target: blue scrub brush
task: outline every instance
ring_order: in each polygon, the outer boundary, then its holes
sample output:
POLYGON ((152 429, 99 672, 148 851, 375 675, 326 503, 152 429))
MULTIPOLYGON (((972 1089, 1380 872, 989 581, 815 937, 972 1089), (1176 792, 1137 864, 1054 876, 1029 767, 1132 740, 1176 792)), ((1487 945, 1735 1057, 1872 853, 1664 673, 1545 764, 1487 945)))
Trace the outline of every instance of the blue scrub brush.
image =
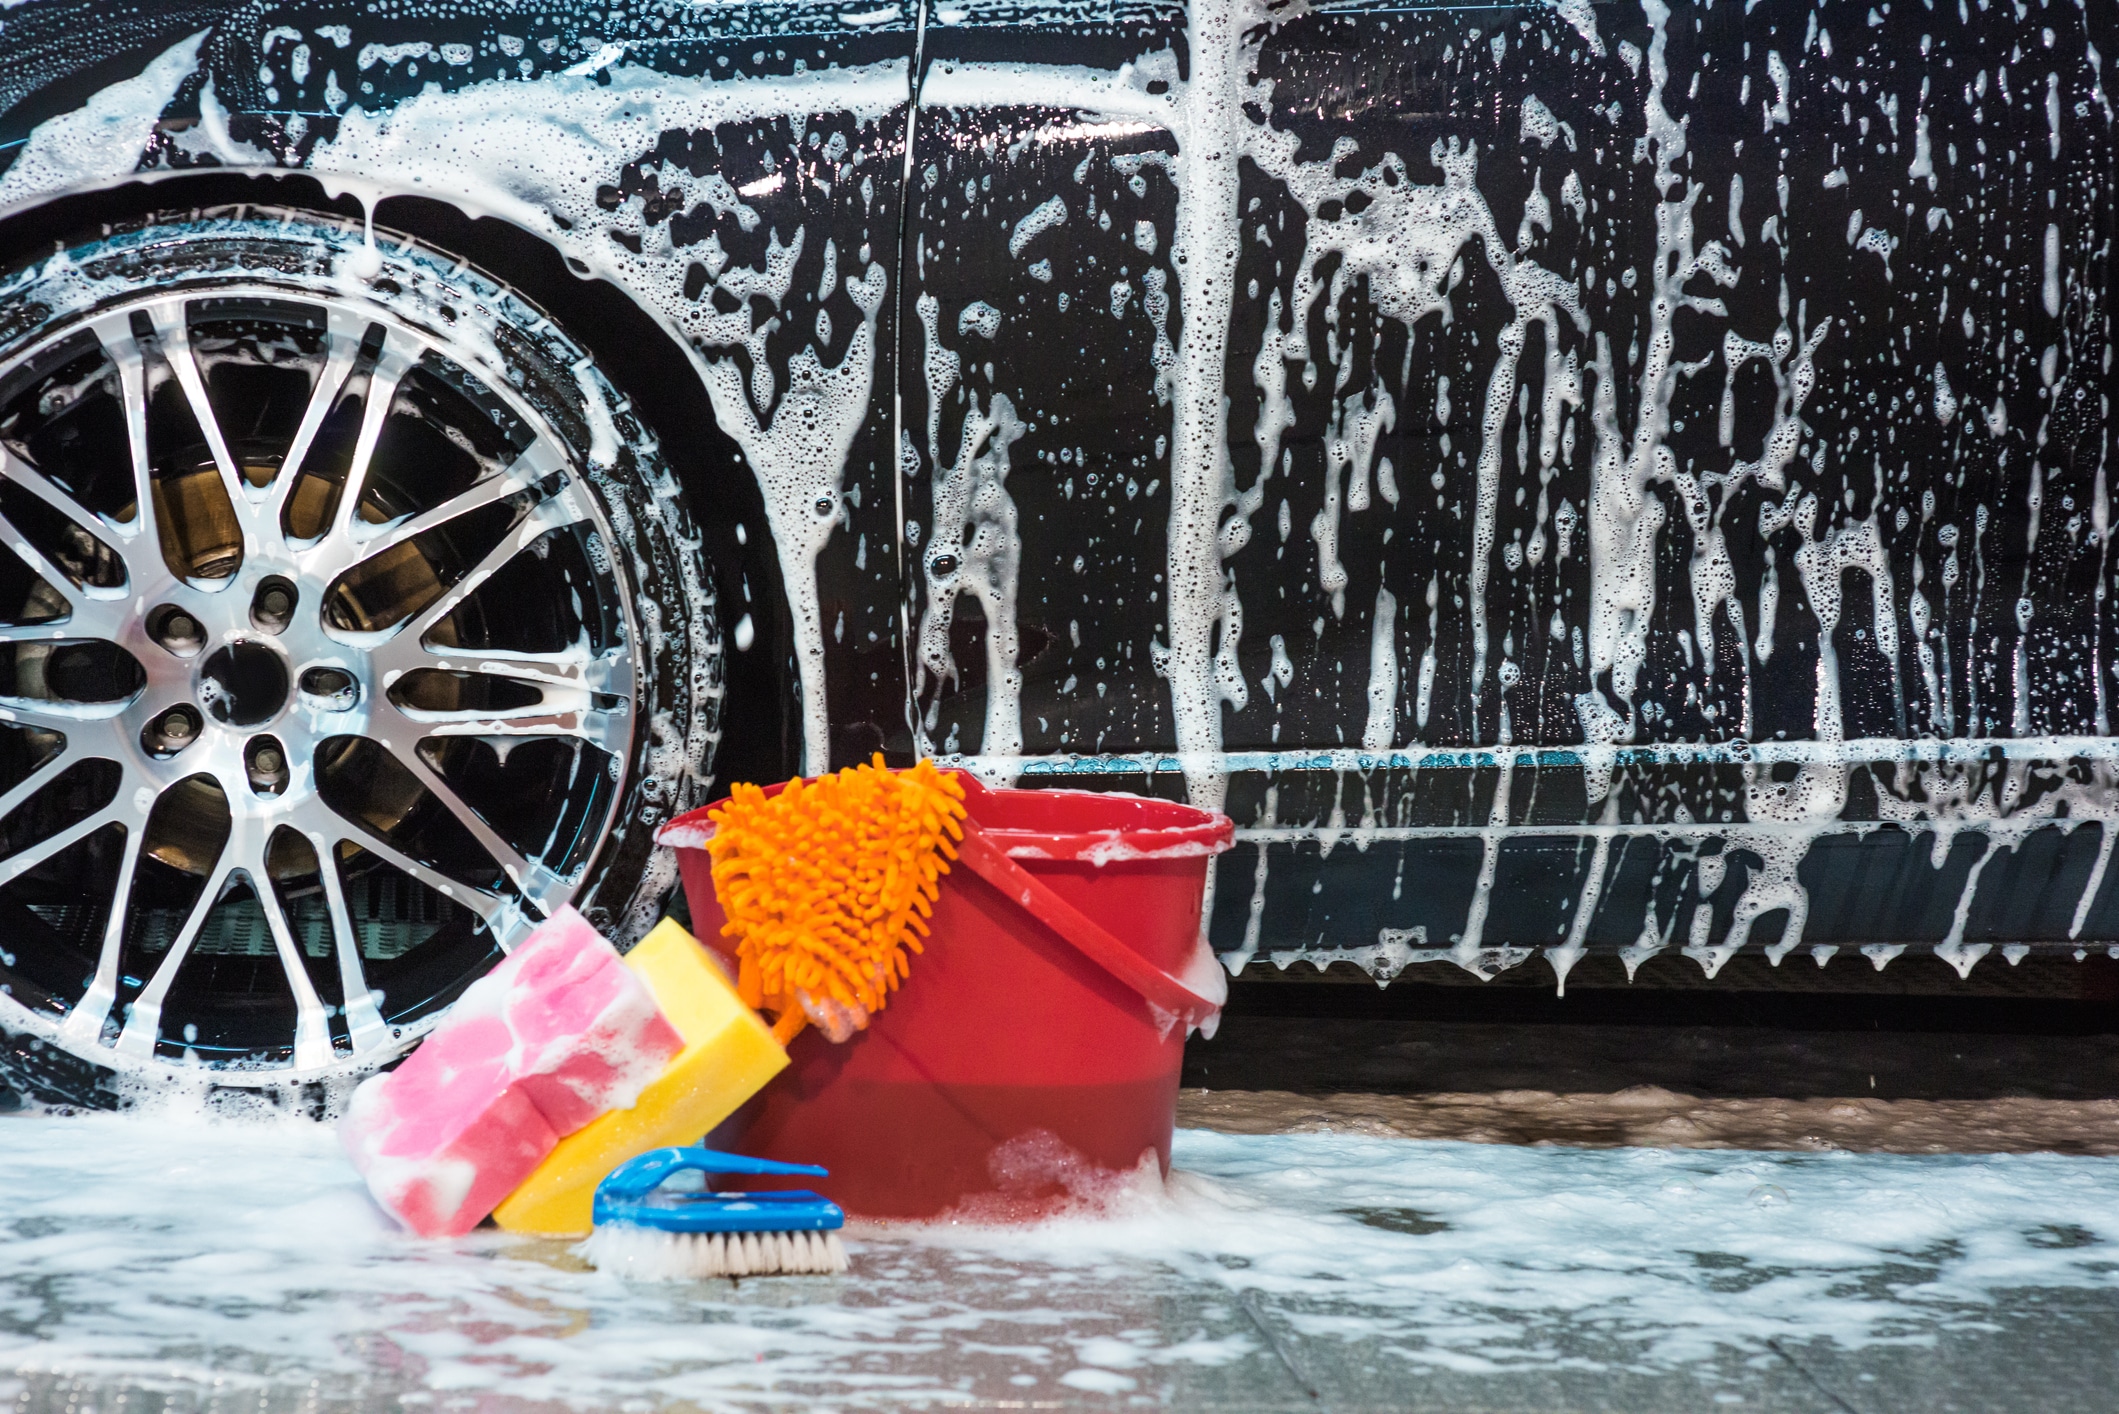
POLYGON ((806 1189, 741 1193, 704 1188, 666 1189, 662 1186, 679 1173, 826 1176, 828 1170, 690 1147, 652 1149, 620 1165, 599 1184, 593 1200, 594 1232, 581 1250, 597 1268, 646 1279, 837 1273, 847 1270, 848 1258, 836 1232, 845 1221, 840 1207, 806 1189))

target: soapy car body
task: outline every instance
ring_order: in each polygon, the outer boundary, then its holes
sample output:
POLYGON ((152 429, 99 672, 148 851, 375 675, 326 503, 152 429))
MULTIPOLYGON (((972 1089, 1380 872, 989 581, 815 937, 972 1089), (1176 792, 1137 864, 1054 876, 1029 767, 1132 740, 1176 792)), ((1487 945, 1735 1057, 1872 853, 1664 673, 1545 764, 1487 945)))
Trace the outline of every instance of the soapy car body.
MULTIPOLYGON (((2111 9, 1533 4, 1459 9, 1347 5, 446 7, 351 17, 327 6, 116 8, 39 0, 6 14, 0 85, 0 251, 22 272, 0 294, 0 443, 44 481, 0 472, 14 640, 1 1006, 20 1084, 69 1096, 204 1066, 232 1085, 347 1077, 402 1049, 539 914, 571 899, 622 940, 640 935, 671 880, 646 833, 732 781, 931 754, 1004 778, 1178 793, 1236 816, 1240 845, 1217 863, 1209 931, 1226 960, 1501 970, 1683 952, 1705 978, 1742 956, 1849 967, 1914 949, 1968 972, 1995 946, 2074 954, 2119 943, 2112 840, 2108 276, 2112 212, 2111 9), (335 317, 360 360, 367 312, 427 364, 429 445, 493 442, 462 490, 547 447, 551 475, 507 514, 560 516, 582 568, 536 583, 526 547, 423 699, 348 660, 349 689, 455 739, 427 757, 369 717, 300 734, 213 717, 205 667, 161 668, 170 626, 101 609, 151 557, 125 497, 68 480, 58 415, 139 363, 182 406, 175 326, 227 380, 225 449, 147 417, 147 462, 170 507, 208 469, 266 496, 293 443, 255 369, 328 367, 335 317), (601 687, 506 667, 506 609, 577 600, 601 687), (186 787, 164 722, 75 709, 151 701, 223 753, 184 841, 157 834, 157 802, 186 787), (293 847, 262 800, 308 802, 293 847), (584 713, 523 746, 522 718, 584 713), (80 366, 39 353, 87 330, 80 366)), ((315 661, 407 621, 511 530, 408 559, 388 611, 318 620, 315 661)), ((357 542, 443 508, 409 469, 340 529, 357 542)), ((186 561, 204 615, 222 583, 263 612, 262 550, 225 577, 186 561)), ((233 612, 205 625, 221 647, 276 637, 233 612)))

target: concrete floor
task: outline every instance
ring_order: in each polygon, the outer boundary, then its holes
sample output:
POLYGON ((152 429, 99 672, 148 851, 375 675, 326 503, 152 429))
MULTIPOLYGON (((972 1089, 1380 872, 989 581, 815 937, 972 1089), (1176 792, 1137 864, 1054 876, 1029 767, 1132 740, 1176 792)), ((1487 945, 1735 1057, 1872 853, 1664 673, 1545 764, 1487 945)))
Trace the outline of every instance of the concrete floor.
MULTIPOLYGON (((1229 1296, 1182 1281, 1135 1276, 1118 1288, 1078 1291, 1057 1306, 1083 1305, 1066 1318, 1077 1336, 1148 1329, 1196 1342, 1233 1338, 1249 1349, 1220 1365, 1116 1369, 1096 1389, 1069 1385, 1020 1358, 1019 1350, 966 1340, 867 1363, 865 1374, 782 1390, 732 1388, 718 1379, 689 1397, 618 1400, 604 1406, 637 1414, 650 1408, 743 1409, 889 1408, 1260 1411, 1451 1411, 1456 1414, 1660 1414, 1664 1411, 1766 1410, 1792 1414, 2062 1414, 2119 1409, 2119 1301, 2076 1293, 2012 1292, 2012 1309, 1967 1311, 1957 1321, 1906 1335, 1905 1344, 1848 1349, 1828 1340, 1772 1340, 1755 1352, 1729 1350, 1677 1369, 1644 1367, 1586 1335, 1534 1369, 1457 1370, 1407 1359, 1405 1351, 1302 1334, 1298 1321, 1331 1318, 1329 1309, 1229 1296)), ((501 1388, 455 1389, 425 1385, 413 1372, 256 1379, 243 1372, 175 1368, 153 1374, 26 1370, 0 1377, 0 1405, 17 1414, 394 1414, 398 1411, 473 1410, 486 1414, 578 1409, 580 1403, 514 1395, 501 1388)), ((856 1274, 901 1283, 943 1285, 974 1303, 960 1276, 938 1269, 924 1274, 870 1255, 856 1274)))
POLYGON ((1134 1212, 1110 1235, 1089 1224, 1070 1238, 864 1232, 851 1276, 638 1292, 588 1272, 566 1246, 482 1237, 457 1250, 410 1247, 369 1211, 327 1136, 156 1119, 0 1119, 0 1362, 0 1414, 393 1414, 795 1409, 1370 1410, 2000 1414, 2119 1410, 2119 1157, 2119 1105, 2119 1037, 2074 1022, 2060 1029, 1675 1025, 1666 1018, 1452 1018, 1444 989, 1371 1016, 1339 999, 1243 990, 1216 1040, 1191 1044, 1179 1115, 1198 1135, 1180 1145, 1180 1163, 1207 1185, 1163 1224, 1134 1212), (1861 1249, 1852 1257, 1810 1253, 1811 1237, 1861 1249), (1901 1211, 1918 1213, 1914 1238, 1885 1233, 1901 1211))

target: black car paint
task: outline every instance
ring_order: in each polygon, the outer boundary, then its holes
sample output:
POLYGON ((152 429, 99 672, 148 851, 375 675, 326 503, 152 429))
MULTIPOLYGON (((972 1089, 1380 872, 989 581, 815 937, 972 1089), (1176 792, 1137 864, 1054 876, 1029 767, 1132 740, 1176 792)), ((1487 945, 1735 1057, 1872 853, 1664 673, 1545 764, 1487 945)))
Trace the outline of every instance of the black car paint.
MULTIPOLYGON (((1767 343, 1778 325, 1830 320, 1805 436, 1833 454, 1805 478, 1824 505, 1875 516, 1891 567, 1901 662, 1894 673, 1853 608, 1837 624, 1847 739, 1971 739, 1974 798, 2070 775, 2101 790, 2102 696, 2070 675, 2113 661, 2102 607, 2111 568, 2089 520, 2107 456, 2111 116, 2091 54, 2119 52, 2109 5, 1721 3, 1682 6, 1663 27, 1700 243, 1719 235, 1744 279, 1697 284, 1727 312, 1677 318, 1678 360, 1713 359, 1724 329, 1767 343), (1905 595, 1916 552, 1940 562, 1937 528, 1979 515, 1986 578, 2023 584, 2031 631, 1999 592, 1985 597, 1985 722, 1964 724, 1970 595, 1938 612, 1958 717, 1955 732, 1926 727, 1905 595), (1749 212, 1766 207, 1786 171, 1785 260, 1727 235, 1730 178, 1741 174, 1749 212), (2045 309, 2037 265, 2049 221, 2074 262, 2058 314, 2045 309), (2024 784, 2009 785, 2003 738, 2062 737, 2024 784), (1938 362, 1960 372, 1964 405, 1952 422, 1919 405, 1938 362), (1959 336, 1968 299, 2019 348, 1959 336), (2014 65, 2016 92, 1972 95, 1971 80, 2014 65), (1928 122, 1932 177, 1911 175, 1918 120, 1928 122), (1965 266, 1986 257, 2002 283, 1974 296, 1965 266), (2026 551, 2036 476, 2049 533, 2026 551), (2027 639, 2025 712, 2006 671, 2027 639), (1966 430, 1997 398, 2007 432, 1966 430), (1794 72, 1778 95, 1763 57, 1772 48, 1794 72), (2044 107, 2050 71, 2059 120, 2054 157, 2044 107), (2050 380, 2030 351, 2067 346, 2050 380)), ((1787 528, 1758 533, 1759 487, 1733 490, 1724 525, 1740 598, 1755 606, 1771 548, 1782 586, 1773 665, 1748 674, 1732 635, 1707 679, 1689 641, 1695 537, 1668 482, 1654 599, 1635 744, 1604 802, 1586 790, 1575 696, 1600 690, 1549 621, 1587 613, 1589 556, 1507 562, 1537 527, 1535 473, 1515 468, 1494 517, 1492 642, 1517 641, 1518 687, 1470 681, 1468 498, 1495 341, 1509 308, 1488 261, 1468 245, 1449 323, 1385 320, 1360 283, 1328 302, 1356 353, 1346 386, 1290 387, 1296 418, 1248 543, 1227 561, 1244 593, 1246 705, 1220 714, 1232 766, 1226 804, 1248 835, 1219 865, 1210 931, 1218 949, 1332 952, 1388 972, 1385 932, 1447 950, 1486 894, 1482 968, 1567 939, 1592 869, 1592 821, 1613 841, 1581 940, 1602 951, 1655 943, 1724 938, 1759 856, 1707 825, 1745 822, 1748 751, 1731 743, 1735 683, 1754 683, 1750 741, 1812 738, 1820 643, 1787 528), (1382 388, 1398 413, 1377 451, 1398 467, 1403 506, 1345 519, 1343 609, 1320 586, 1312 538, 1335 398, 1382 388), (1412 718, 1410 669, 1432 645, 1437 665, 1428 720, 1363 758, 1372 614, 1381 588, 1401 606, 1397 722, 1412 718), (1421 609, 1431 575, 1443 587, 1431 645, 1421 609), (1293 672, 1273 680, 1275 633, 1293 672)), ((923 297, 986 414, 1005 395, 1022 423, 1006 480, 1023 531, 1015 658, 1023 677, 1024 782, 1184 792, 1170 692, 1150 650, 1166 631, 1169 407, 1156 391, 1153 323, 1097 307, 1094 280, 1036 280, 1008 244, 1019 220, 1087 169, 1111 228, 1074 214, 1040 238, 1071 272, 1170 270, 1176 205, 1172 166, 1141 165, 1142 192, 1109 172, 1113 155, 1175 152, 1167 132, 1071 137, 1028 89, 1019 105, 916 109, 908 161, 903 122, 845 126, 879 192, 864 209, 771 120, 672 134, 599 183, 687 247, 714 233, 741 261, 760 262, 770 236, 806 224, 849 248, 894 238, 871 404, 844 470, 843 520, 817 561, 834 763, 983 746, 988 625, 957 595, 945 668, 921 659, 919 629, 951 567, 904 522, 928 523, 933 479, 960 451, 963 403, 928 406, 923 297), (658 158, 720 168, 739 187, 786 161, 798 178, 756 198, 758 229, 658 205, 640 170, 658 158), (975 352, 956 321, 977 300, 1007 315, 975 352)), ((492 35, 519 32, 534 77, 620 47, 625 61, 688 76, 902 60, 910 88, 954 62, 1116 66, 1167 49, 1185 66, 1188 15, 1172 6, 912 12, 857 28, 824 7, 552 6, 92 6, 40 2, 3 17, 0 140, 18 140, 187 33, 210 28, 200 69, 163 118, 180 133, 209 74, 234 134, 294 168, 332 130, 319 63, 307 87, 263 81, 276 26, 344 23, 362 45, 454 40, 480 49, 473 65, 379 66, 350 102, 379 111, 423 88, 493 80, 492 35)), ((1299 136, 1298 161, 1318 162, 1351 137, 1347 175, 1394 152, 1425 183, 1436 143, 1473 145, 1479 191, 1505 233, 1541 171, 1578 170, 1590 219, 1533 240, 1539 259, 1571 277, 1600 266, 1583 308, 1623 360, 1649 329, 1642 271, 1656 251, 1657 172, 1645 152, 1650 17, 1633 4, 1588 7, 1599 43, 1557 6, 1290 6, 1256 15, 1257 71, 1273 88, 1253 120, 1299 136), (1567 159, 1523 135, 1523 98, 1534 93, 1571 135, 1567 159)), ((1963 940, 2070 947, 2119 938, 2119 898, 2109 880, 2076 920, 2103 833, 2062 820, 2019 832, 1974 894, 1963 885, 1987 850, 1980 826, 1883 825, 1891 782, 1915 796, 1943 780, 1895 752, 1847 775, 1843 805, 1800 869, 1813 945, 1932 943, 1960 921, 1963 940)), ((453 215, 443 194, 383 201, 377 214, 521 276, 602 355, 679 453, 730 605, 759 605, 759 647, 735 656, 721 781, 801 768, 786 598, 754 490, 670 337, 569 286, 534 240, 453 215)), ((1239 285, 1225 378, 1236 485, 1258 477, 1256 355, 1304 219, 1283 185, 1248 165, 1239 285)), ((1680 459, 1725 464, 1763 439, 1781 391, 1756 360, 1735 377, 1733 447, 1721 445, 1719 360, 1677 385, 1667 443, 1680 459)), ((807 243, 766 349, 778 365, 807 344, 823 241, 807 243)), ((166 137, 153 187, 83 203, 165 202, 205 175, 166 137)), ((1542 490, 1586 507, 1593 468, 1586 434, 1542 490)), ((48 243, 61 217, 33 210, 7 222, 11 255, 48 243)), ((859 316, 835 293, 828 361, 859 316)), ((1620 374, 1617 422, 1633 426, 1636 377, 1620 374)), ((1512 449, 1526 420, 1507 407, 1500 435, 1512 449)), ((1168 338, 1184 337, 1173 279, 1168 338)), ((1333 336, 1320 301, 1309 342, 1333 336)), ((1866 578, 1834 576, 1856 605, 1866 578)))

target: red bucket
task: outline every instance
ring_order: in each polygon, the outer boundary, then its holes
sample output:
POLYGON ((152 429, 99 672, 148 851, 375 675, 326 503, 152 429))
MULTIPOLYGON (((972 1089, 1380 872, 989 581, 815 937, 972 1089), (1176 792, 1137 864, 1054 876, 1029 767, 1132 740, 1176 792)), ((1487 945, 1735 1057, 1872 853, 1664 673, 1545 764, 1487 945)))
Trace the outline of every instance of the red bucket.
MULTIPOLYGON (((958 862, 944 878, 925 942, 908 979, 866 1030, 837 1046, 811 1028, 794 1039, 790 1066, 718 1132, 714 1144, 763 1157, 824 1165, 832 1174, 816 1186, 850 1212, 884 1218, 929 1217, 953 1209, 978 1218, 1031 1218, 1061 1206, 1101 1178, 1137 1170, 1151 1151, 1167 1173, 1183 1044, 1188 1027, 1213 1023, 1226 993, 1225 977, 1200 935, 1202 897, 1211 856, 1229 848, 1234 830, 1225 815, 1124 794, 986 789, 960 772, 970 819, 958 862)), ((705 845, 713 827, 702 809, 670 822, 661 839, 676 849, 697 935, 728 953, 705 845)))

